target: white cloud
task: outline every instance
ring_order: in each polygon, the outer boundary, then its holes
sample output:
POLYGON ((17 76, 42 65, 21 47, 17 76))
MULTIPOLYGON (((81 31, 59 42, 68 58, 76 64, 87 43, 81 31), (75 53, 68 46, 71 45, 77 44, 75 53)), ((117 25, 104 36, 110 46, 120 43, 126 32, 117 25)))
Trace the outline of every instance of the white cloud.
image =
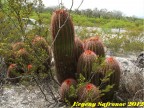
MULTIPOLYGON (((84 0, 84 1, 81 7, 79 8, 81 9, 85 9, 89 8, 93 9, 96 8, 101 9, 105 8, 110 11, 117 10, 118 10, 122 12, 126 15, 131 16, 133 15, 141 17, 144 16, 144 0, 84 0)), ((44 0, 43 1, 46 7, 47 6, 53 6, 58 5, 58 0, 44 0)), ((63 0, 64 5, 68 8, 72 7, 71 6, 72 0, 63 0)), ((73 9, 77 8, 81 2, 83 0, 74 0, 74 2, 73 9)), ((59 0, 60 1, 62 0, 59 0)))

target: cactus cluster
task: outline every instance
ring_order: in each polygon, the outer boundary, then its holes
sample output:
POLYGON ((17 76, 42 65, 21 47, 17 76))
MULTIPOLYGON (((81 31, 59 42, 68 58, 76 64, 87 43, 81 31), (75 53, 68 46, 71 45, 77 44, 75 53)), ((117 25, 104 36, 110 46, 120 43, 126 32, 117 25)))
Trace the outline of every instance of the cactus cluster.
MULTIPOLYGON (((30 57, 33 56, 33 53, 31 52, 35 51, 37 53, 43 53, 41 52, 37 52, 42 50, 37 50, 39 49, 43 49, 46 53, 47 59, 43 61, 42 65, 44 66, 46 71, 50 68, 51 58, 52 58, 50 49, 48 45, 48 44, 44 38, 40 36, 36 36, 32 41, 31 43, 33 50, 29 50, 29 47, 27 47, 31 45, 27 44, 23 42, 18 42, 11 45, 11 52, 10 56, 6 59, 6 63, 8 67, 7 72, 7 78, 11 78, 13 79, 8 81, 15 82, 19 82, 20 80, 20 78, 16 78, 15 80, 15 77, 17 77, 27 74, 29 74, 32 69, 33 59, 30 57)), ((36 71, 40 70, 41 66, 38 66, 36 70, 36 71)))
POLYGON ((80 102, 88 101, 95 102, 102 101, 106 101, 104 100, 110 101, 113 97, 114 92, 118 90, 119 83, 120 77, 120 71, 119 66, 117 62, 114 58, 106 58, 105 55, 104 46, 101 40, 98 36, 92 37, 88 39, 83 42, 77 37, 75 37, 74 31, 74 27, 70 16, 68 12, 67 11, 63 9, 59 9, 54 12, 53 13, 51 21, 51 29, 53 41, 53 49, 55 64, 56 71, 56 75, 57 79, 61 85, 60 88, 60 92, 61 98, 63 101, 68 100, 71 102, 76 99, 80 102), (73 84, 76 90, 75 93, 77 95, 76 98, 72 99, 68 98, 69 91, 71 91, 69 87, 73 84), (111 85, 114 84, 114 86, 111 91, 110 91, 103 96, 101 96, 101 91, 106 88, 107 85, 111 85), (85 84, 79 87, 78 85, 79 85, 78 81, 80 80, 78 76, 83 75, 85 84), (109 76, 109 81, 107 82, 103 82, 103 80, 106 76, 107 79, 107 73, 110 71, 114 72, 109 76), (96 69, 94 69, 95 64, 99 66, 100 67, 96 69), (101 89, 101 85, 102 83, 103 87, 101 89), (100 58, 104 58, 102 59, 100 61, 100 58), (88 81, 90 83, 85 83, 88 81), (104 66, 102 65, 105 64, 104 66))
MULTIPOLYGON (((77 37, 75 37, 74 26, 72 22, 72 20, 67 10, 61 9, 54 11, 53 13, 51 21, 51 32, 53 41, 51 46, 53 50, 53 54, 54 56, 56 73, 55 74, 57 78, 57 79, 61 86, 59 91, 62 102, 67 100, 71 103, 75 101, 84 102, 95 102, 104 101, 102 102, 111 101, 113 98, 114 92, 118 90, 120 78, 120 68, 118 62, 112 57, 105 58, 105 54, 104 47, 103 43, 99 37, 98 36, 92 37, 88 39, 83 42, 77 37), (113 85, 113 88, 102 96, 102 92, 107 86, 108 85, 113 85), (80 76, 82 75, 84 78, 83 82, 81 82, 80 76), (100 60, 100 58, 104 58, 106 60, 100 60), (70 94, 72 91, 74 95, 70 94), (109 72, 113 72, 110 75, 109 72), (104 79, 105 81, 102 80, 104 79)), ((51 55, 51 51, 46 40, 42 37, 40 36, 36 36, 32 41, 31 43, 35 53, 42 53, 42 51, 46 52, 47 59, 41 63, 48 71, 50 65, 52 56, 51 55), (39 48, 43 50, 37 50, 39 49, 39 48)), ((28 62, 24 62, 27 66, 27 71, 30 71, 32 67, 31 63, 32 61, 33 60, 29 59, 30 53, 25 46, 26 45, 22 42, 15 43, 17 44, 12 45, 12 51, 14 52, 12 55, 13 59, 20 58, 28 62)), ((26 72, 25 71, 20 63, 18 64, 11 60, 12 61, 8 62, 9 65, 7 73, 7 77, 12 78, 17 76, 22 75, 26 72)), ((38 73, 42 69, 38 65, 37 69, 38 73)))

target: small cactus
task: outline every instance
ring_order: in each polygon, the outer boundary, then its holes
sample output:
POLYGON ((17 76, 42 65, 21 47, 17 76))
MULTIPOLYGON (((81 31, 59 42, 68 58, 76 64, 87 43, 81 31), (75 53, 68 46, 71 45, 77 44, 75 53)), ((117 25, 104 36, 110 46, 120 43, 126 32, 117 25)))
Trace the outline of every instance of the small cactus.
POLYGON ((61 83, 66 79, 70 77, 73 78, 75 78, 76 69, 76 65, 74 45, 74 27, 71 18, 66 10, 60 9, 55 11, 52 16, 51 25, 52 37, 54 42, 53 47, 54 56, 56 69, 56 75, 59 82, 61 83))
POLYGON ((32 41, 32 45, 33 45, 35 49, 34 49, 37 53, 41 55, 41 54, 44 50, 44 53, 47 58, 46 57, 45 62, 44 60, 42 64, 44 67, 43 69, 42 66, 38 66, 36 72, 38 74, 42 72, 47 73, 48 69, 49 70, 51 66, 52 55, 51 50, 47 42, 44 38, 40 36, 36 36, 32 41))
POLYGON ((20 81, 20 78, 16 78, 16 77, 22 76, 23 73, 24 73, 24 70, 22 68, 19 68, 19 66, 17 64, 11 64, 8 68, 8 70, 7 70, 7 78, 14 78, 9 80, 10 81, 14 83, 16 83, 20 81), (16 79, 15 78, 16 78, 16 79))
POLYGON ((100 37, 93 37, 85 41, 85 50, 93 50, 91 51, 96 52, 94 53, 100 57, 105 57, 105 55, 104 46, 102 42, 99 38, 100 37))
POLYGON ((80 56, 84 51, 84 45, 82 41, 77 37, 75 37, 75 51, 76 61, 77 63, 80 56))
POLYGON ((78 90, 77 94, 78 96, 78 101, 81 102, 97 102, 101 101, 100 96, 100 91, 96 86, 91 83, 86 83, 88 84, 84 84, 84 85, 79 87, 78 90))
POLYGON ((44 38, 40 36, 36 36, 32 41, 33 46, 36 48, 41 48, 49 52, 48 44, 44 38))
POLYGON ((25 48, 22 48, 18 50, 16 54, 17 57, 25 57, 23 56, 27 57, 28 55, 28 53, 25 48))
POLYGON ((73 104, 74 100, 75 102, 77 97, 72 94, 74 94, 76 93, 70 94, 70 89, 71 89, 73 88, 69 88, 73 86, 75 90, 75 88, 77 83, 76 80, 70 78, 68 79, 67 79, 61 84, 59 92, 60 92, 60 96, 62 101, 68 100, 71 104, 72 102, 73 104), (71 97, 71 95, 72 95, 72 96, 71 97))
POLYGON ((10 64, 14 64, 15 62, 16 56, 16 52, 19 50, 24 48, 25 46, 23 42, 18 42, 13 44, 12 44, 10 49, 8 53, 5 57, 5 62, 7 66, 7 68, 10 64))
POLYGON ((25 47, 25 44, 22 42, 18 42, 12 45, 12 49, 13 51, 17 51, 25 47))
POLYGON ((85 78, 87 80, 89 80, 91 78, 92 74, 92 67, 94 62, 95 64, 97 57, 97 56, 94 52, 90 50, 87 50, 83 52, 79 58, 77 68, 77 73, 81 73, 85 78))
POLYGON ((120 78, 120 73, 121 73, 119 65, 115 58, 112 57, 108 57, 104 62, 104 66, 102 67, 103 79, 107 74, 108 76, 108 71, 109 73, 112 72, 110 76, 109 75, 109 80, 102 85, 102 89, 105 89, 107 85, 114 85, 112 89, 110 91, 106 93, 105 94, 102 98, 102 99, 104 102, 111 101, 113 98, 114 92, 118 90, 119 86, 120 78))
POLYGON ((18 64, 24 63, 25 64, 29 64, 31 62, 30 55, 25 48, 21 48, 21 49, 15 52, 15 58, 17 63, 17 59, 18 60, 18 64))

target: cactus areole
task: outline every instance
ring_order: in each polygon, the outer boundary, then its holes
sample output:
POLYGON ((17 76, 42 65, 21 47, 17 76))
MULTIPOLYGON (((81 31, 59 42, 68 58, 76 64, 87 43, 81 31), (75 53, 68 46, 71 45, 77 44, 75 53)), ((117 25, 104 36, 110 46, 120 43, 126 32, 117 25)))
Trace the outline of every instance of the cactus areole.
POLYGON ((61 83, 66 79, 70 77, 75 79, 76 65, 74 45, 74 27, 71 18, 66 10, 60 9, 61 10, 57 10, 53 13, 51 21, 51 27, 53 42, 53 50, 55 62, 56 70, 56 75, 59 82, 61 83))

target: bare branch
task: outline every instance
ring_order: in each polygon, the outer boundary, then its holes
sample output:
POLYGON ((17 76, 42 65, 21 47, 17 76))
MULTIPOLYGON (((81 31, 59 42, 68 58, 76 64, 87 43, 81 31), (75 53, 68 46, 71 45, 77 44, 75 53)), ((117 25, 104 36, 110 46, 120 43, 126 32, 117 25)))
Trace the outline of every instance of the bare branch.
POLYGON ((82 0, 80 4, 77 9, 78 10, 81 6, 83 4, 84 0, 82 0))
POLYGON ((38 82, 35 77, 34 75, 33 78, 40 90, 44 96, 46 101, 48 101, 48 100, 44 92, 40 86, 38 82))

